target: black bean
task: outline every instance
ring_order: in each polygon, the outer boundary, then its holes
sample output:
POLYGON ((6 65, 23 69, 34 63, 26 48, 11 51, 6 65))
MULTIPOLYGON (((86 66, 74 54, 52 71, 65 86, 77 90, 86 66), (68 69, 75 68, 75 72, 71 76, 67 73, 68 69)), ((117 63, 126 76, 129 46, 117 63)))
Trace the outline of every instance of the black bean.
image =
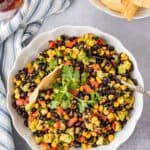
POLYGON ((55 118, 59 118, 59 116, 56 112, 52 112, 52 116, 55 118))
POLYGON ((92 147, 97 147, 97 145, 98 144, 94 143, 93 142, 92 147))
POLYGON ((39 117, 40 120, 45 121, 47 120, 47 117, 42 115, 39 117))
POLYGON ((77 148, 81 147, 81 143, 77 142, 79 141, 74 141, 74 145, 76 149, 77 148))
POLYGON ((33 92, 35 88, 36 87, 31 87, 30 90, 30 92, 33 92))
POLYGON ((28 119, 28 115, 27 112, 23 111, 25 112, 22 112, 22 117, 26 119, 27 117, 28 119))
POLYGON ((60 134, 63 132, 61 130, 57 130, 57 133, 60 134))
POLYGON ((107 85, 109 82, 110 81, 109 78, 104 78, 103 81, 103 85, 107 85))
POLYGON ((37 131, 33 133, 35 135, 39 137, 44 135, 44 132, 42 131, 37 131))
POLYGON ((79 111, 77 114, 78 117, 82 117, 82 115, 79 111))
POLYGON ((13 101, 12 104, 13 108, 17 109, 15 108, 17 108, 16 101, 13 101))
POLYGON ((34 87, 35 88, 36 87, 36 83, 32 82, 30 85, 30 87, 34 87))
POLYGON ((81 126, 82 123, 80 121, 76 123, 75 124, 76 128, 77 127, 81 126))
POLYGON ((36 112, 37 109, 36 108, 32 108, 31 112, 33 113, 36 112))
POLYGON ((86 114, 90 114, 90 109, 88 108, 85 110, 86 114))
POLYGON ((28 126, 28 120, 26 118, 24 121, 24 124, 27 128, 28 126))
POLYGON ((105 133, 103 133, 103 137, 106 138, 109 136, 105 133))
POLYGON ((95 44, 91 49, 93 51, 97 51, 99 49, 99 45, 95 44))
POLYGON ((112 129, 110 131, 109 129, 109 134, 114 134, 115 131, 112 129))
POLYGON ((20 74, 16 74, 15 77, 18 81, 20 78, 20 74))
POLYGON ((22 113, 22 109, 21 108, 17 108, 17 111, 20 116, 22 113))
POLYGON ((65 45, 65 42, 63 41, 59 41, 57 44, 58 47, 65 45))
POLYGON ((82 127, 82 130, 86 132, 87 131, 89 130, 85 127, 82 127))
POLYGON ((89 144, 90 143, 93 143, 94 139, 92 137, 88 139, 89 144))
POLYGON ((45 70, 46 66, 46 65, 47 64, 44 63, 40 64, 40 65, 39 69, 44 70, 45 70))
POLYGON ((21 98, 25 99, 27 97, 27 93, 26 92, 22 92, 20 95, 21 98))
POLYGON ((89 67, 88 66, 85 70, 86 72, 91 73, 93 72, 93 69, 89 67))
POLYGON ((112 51, 113 49, 114 51, 114 47, 110 45, 109 44, 108 49, 112 51))
POLYGON ((67 36, 65 35, 61 35, 61 39, 64 40, 68 39, 67 38, 67 36))
POLYGON ((83 93, 84 92, 79 92, 77 96, 78 97, 80 98, 84 96, 83 93))
POLYGON ((68 108, 65 110, 67 114, 69 114, 71 110, 72 109, 68 108))
POLYGON ((42 52, 39 54, 45 58, 48 56, 46 52, 42 52))
POLYGON ((138 86, 138 81, 136 79, 132 79, 132 80, 136 86, 137 84, 138 86))
POLYGON ((78 37, 72 36, 74 37, 69 37, 69 40, 72 41, 78 37))

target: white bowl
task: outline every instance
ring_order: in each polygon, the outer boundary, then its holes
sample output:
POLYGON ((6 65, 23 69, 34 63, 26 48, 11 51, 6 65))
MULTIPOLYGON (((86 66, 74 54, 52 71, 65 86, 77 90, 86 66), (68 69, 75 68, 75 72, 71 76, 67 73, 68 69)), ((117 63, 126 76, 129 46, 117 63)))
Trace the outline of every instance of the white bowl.
MULTIPOLYGON (((31 61, 36 55, 38 53, 42 50, 47 48, 48 41, 51 40, 55 40, 57 36, 61 35, 62 34, 66 34, 70 36, 80 36, 86 33, 93 33, 107 40, 108 43, 115 46, 119 53, 120 52, 125 52, 128 54, 134 65, 133 77, 137 79, 139 84, 144 87, 142 78, 138 68, 137 63, 135 59, 131 53, 123 46, 119 40, 114 37, 95 28, 86 26, 63 26, 41 34, 36 37, 30 44, 30 45, 25 48, 24 49, 21 53, 17 59, 9 76, 8 84, 7 85, 8 89, 7 100, 7 106, 9 111, 12 118, 13 124, 15 128, 20 135, 22 137, 23 137, 32 149, 37 150, 39 149, 39 146, 34 143, 31 132, 25 127, 23 123, 23 119, 18 115, 16 111, 12 106, 12 94, 13 88, 12 79, 13 77, 18 71, 19 70, 23 68, 27 62, 31 61)), ((127 123, 123 129, 123 130, 117 133, 114 141, 108 145, 106 146, 102 146, 95 148, 92 149, 95 150, 115 150, 130 137, 133 132, 138 121, 141 115, 143 107, 143 97, 140 93, 135 93, 135 99, 134 109, 131 114, 131 118, 127 123)))
MULTIPOLYGON (((120 13, 113 11, 103 5, 100 1, 101 0, 89 0, 92 5, 101 11, 106 13, 112 16, 120 18, 124 18, 124 16, 120 13)), ((135 15, 134 19, 140 19, 148 17, 150 17, 150 8, 145 9, 147 8, 142 8, 141 10, 137 12, 136 17, 135 15)))

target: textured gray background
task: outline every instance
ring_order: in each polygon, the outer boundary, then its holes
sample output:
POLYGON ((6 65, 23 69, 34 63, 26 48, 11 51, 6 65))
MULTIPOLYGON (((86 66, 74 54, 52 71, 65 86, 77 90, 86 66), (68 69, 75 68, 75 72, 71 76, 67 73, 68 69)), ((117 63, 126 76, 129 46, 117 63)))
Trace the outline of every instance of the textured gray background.
MULTIPOLYGON (((115 36, 121 40, 125 47, 133 53, 136 58, 145 83, 145 88, 150 89, 150 74, 150 22, 150 18, 143 19, 130 22, 128 22, 125 20, 112 17, 94 8, 88 1, 89 0, 74 0, 73 4, 68 10, 63 13, 56 16, 51 16, 47 18, 43 26, 40 31, 41 32, 49 30, 54 28, 55 27, 63 25, 85 25, 94 26, 100 29, 105 32, 107 32, 115 36)), ((146 97, 144 99, 144 108, 142 116, 139 122, 138 123, 135 131, 128 141, 122 145, 119 149, 120 150, 150 150, 150 99, 146 97)), ((14 130, 14 137, 16 148, 16 150, 30 150, 30 149, 21 137, 14 130)))

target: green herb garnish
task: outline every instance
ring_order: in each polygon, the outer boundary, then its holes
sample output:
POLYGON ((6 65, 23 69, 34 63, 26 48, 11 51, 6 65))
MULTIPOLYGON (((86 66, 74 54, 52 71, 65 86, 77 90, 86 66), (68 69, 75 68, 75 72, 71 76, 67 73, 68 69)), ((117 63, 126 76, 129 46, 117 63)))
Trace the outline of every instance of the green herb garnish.
POLYGON ((75 89, 79 87, 79 79, 80 75, 79 77, 79 71, 75 71, 74 72, 73 67, 69 66, 64 66, 62 70, 62 77, 64 85, 67 85, 67 88, 70 89, 75 89))
POLYGON ((48 71, 52 71, 57 65, 57 60, 55 58, 51 58, 47 68, 48 71))
POLYGON ((88 73, 84 72, 83 74, 82 72, 81 79, 81 85, 84 85, 86 82, 89 75, 88 73))

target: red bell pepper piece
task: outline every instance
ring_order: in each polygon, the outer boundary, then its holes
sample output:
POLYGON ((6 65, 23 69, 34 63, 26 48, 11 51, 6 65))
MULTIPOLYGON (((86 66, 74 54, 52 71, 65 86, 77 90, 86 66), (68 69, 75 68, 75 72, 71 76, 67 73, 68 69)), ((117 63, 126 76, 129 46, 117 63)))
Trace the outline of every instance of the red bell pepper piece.
POLYGON ((76 117, 74 117, 70 119, 67 124, 69 127, 73 126, 78 120, 78 118, 76 117))
POLYGON ((52 41, 50 41, 48 45, 49 48, 55 48, 56 46, 56 42, 52 41))

